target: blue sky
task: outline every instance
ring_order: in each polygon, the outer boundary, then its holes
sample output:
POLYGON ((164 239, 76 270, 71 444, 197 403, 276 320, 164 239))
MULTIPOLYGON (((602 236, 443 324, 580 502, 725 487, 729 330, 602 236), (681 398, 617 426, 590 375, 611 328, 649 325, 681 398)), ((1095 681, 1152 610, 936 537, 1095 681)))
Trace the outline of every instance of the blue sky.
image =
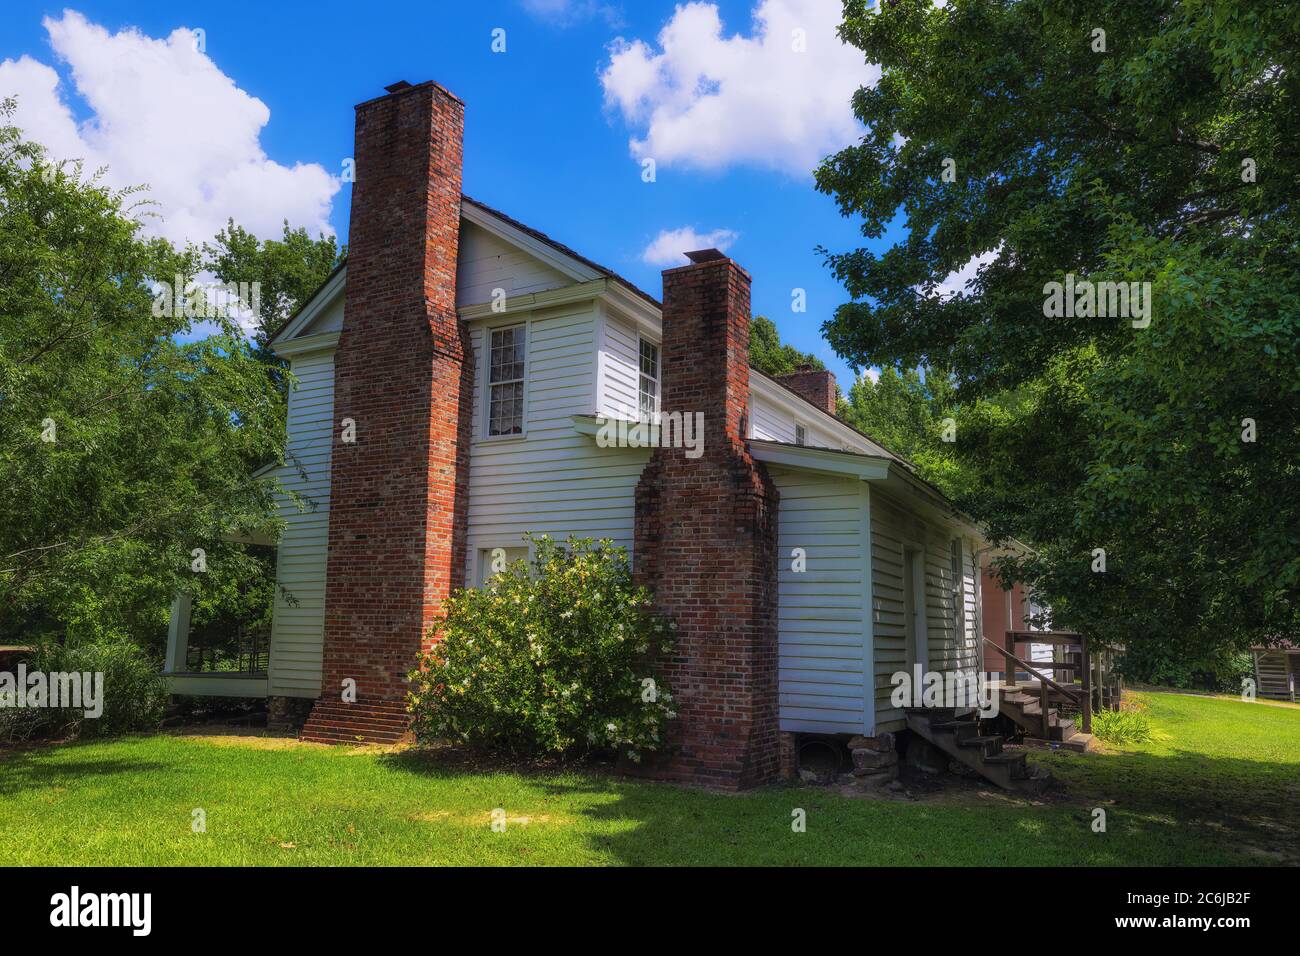
POLYGON ((658 296, 663 262, 646 262, 646 251, 662 233, 685 229, 716 237, 753 277, 753 309, 773 317, 786 340, 827 360, 847 389, 851 373, 820 337, 819 326, 845 297, 813 247, 849 248, 862 242, 856 227, 811 187, 815 158, 851 141, 859 130, 848 112, 848 92, 875 77, 872 69, 833 36, 839 0, 756 0, 695 5, 679 11, 672 3, 603 4, 594 0, 524 0, 520 2, 420 3, 86 2, 65 6, 9 0, 0 45, 0 95, 20 92, 19 124, 63 156, 80 152, 112 166, 110 181, 151 183, 170 238, 204 239, 227 214, 265 235, 286 215, 293 225, 329 226, 346 239, 350 193, 339 172, 352 151, 353 107, 394 81, 436 79, 466 101, 465 191, 572 246, 658 296), (793 288, 807 290, 807 313, 791 312, 793 288), (656 182, 642 182, 642 159, 655 159, 656 182), (505 30, 505 53, 491 50, 495 29, 505 30))

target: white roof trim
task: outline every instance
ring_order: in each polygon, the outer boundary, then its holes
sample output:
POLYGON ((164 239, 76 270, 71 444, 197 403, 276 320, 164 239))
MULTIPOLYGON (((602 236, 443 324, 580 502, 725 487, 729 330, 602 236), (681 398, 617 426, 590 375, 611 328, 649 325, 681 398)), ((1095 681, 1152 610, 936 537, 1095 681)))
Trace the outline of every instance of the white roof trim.
POLYGON ((757 460, 772 464, 846 477, 855 477, 865 481, 886 479, 889 475, 890 459, 851 452, 847 452, 754 439, 750 439, 749 444, 752 456, 757 460))
POLYGON ((345 264, 313 295, 295 317, 276 334, 270 343, 274 351, 281 354, 279 349, 275 348, 276 343, 284 342, 296 336, 330 306, 344 288, 347 268, 345 264))
POLYGON ((901 462, 899 458, 887 449, 863 435, 823 409, 807 401, 784 387, 771 378, 751 367, 750 382, 751 395, 757 395, 770 402, 795 419, 806 421, 812 426, 828 431, 842 444, 865 445, 870 454, 901 462))
POLYGON ((341 334, 336 331, 329 331, 290 339, 271 346, 272 350, 279 356, 286 357, 313 351, 331 350, 336 348, 341 334))

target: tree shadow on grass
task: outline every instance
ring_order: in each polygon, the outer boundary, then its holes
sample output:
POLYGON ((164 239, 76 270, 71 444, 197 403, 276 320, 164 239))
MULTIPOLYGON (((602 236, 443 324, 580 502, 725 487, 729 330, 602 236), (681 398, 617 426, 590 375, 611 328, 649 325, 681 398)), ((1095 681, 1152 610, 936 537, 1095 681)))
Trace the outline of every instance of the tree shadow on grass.
POLYGON ((0 798, 12 797, 25 791, 51 789, 60 787, 69 788, 87 779, 99 779, 113 775, 132 775, 165 769, 169 766, 156 760, 130 760, 105 752, 102 758, 89 753, 84 759, 67 759, 68 752, 86 751, 105 741, 70 741, 55 744, 27 745, 0 750, 0 798))
POLYGON ((578 822, 593 857, 604 862, 631 865, 931 865, 1243 865, 1269 861, 1247 856, 1240 848, 1207 841, 1201 828, 1187 826, 1173 806, 1110 806, 1106 833, 1095 833, 1089 807, 994 798, 980 805, 846 797, 824 789, 775 786, 740 794, 726 794, 638 780, 612 773, 610 767, 579 764, 510 764, 500 758, 450 749, 431 753, 417 750, 387 755, 382 760, 393 769, 453 782, 487 773, 512 773, 528 777, 544 798, 559 802, 578 822))
POLYGON ((1175 748, 1169 753, 1114 751, 1101 754, 1074 755, 1060 752, 1035 756, 1035 762, 1049 767, 1062 786, 1058 798, 1072 803, 1114 808, 1139 814, 1168 816, 1183 827, 1195 828, 1215 840, 1240 842, 1242 852, 1277 862, 1300 862, 1300 764, 1217 756, 1175 748))

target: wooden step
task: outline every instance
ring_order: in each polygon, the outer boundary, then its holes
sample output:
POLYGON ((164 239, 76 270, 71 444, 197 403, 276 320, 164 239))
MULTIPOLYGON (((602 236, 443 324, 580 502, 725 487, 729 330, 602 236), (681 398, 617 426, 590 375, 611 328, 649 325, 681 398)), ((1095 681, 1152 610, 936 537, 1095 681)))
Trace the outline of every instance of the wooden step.
POLYGON ((1003 738, 999 736, 965 736, 971 733, 963 728, 974 726, 975 721, 932 721, 922 709, 906 713, 907 727, 916 735, 925 739, 955 760, 1003 789, 1036 792, 1042 787, 1042 781, 1030 778, 1024 750, 1009 752, 1002 749, 1003 738))
POLYGON ((994 766, 1002 765, 1007 767, 1011 778, 1015 780, 1025 780, 1028 774, 1027 755, 1022 751, 1003 751, 985 758, 985 763, 994 766))
POLYGON ((944 733, 952 733, 959 740, 975 736, 978 731, 977 722, 972 720, 931 722, 930 726, 932 730, 944 733))
POLYGON ((1003 738, 997 734, 987 736, 971 736, 957 740, 957 746, 964 748, 976 748, 986 759, 1002 751, 1003 738))

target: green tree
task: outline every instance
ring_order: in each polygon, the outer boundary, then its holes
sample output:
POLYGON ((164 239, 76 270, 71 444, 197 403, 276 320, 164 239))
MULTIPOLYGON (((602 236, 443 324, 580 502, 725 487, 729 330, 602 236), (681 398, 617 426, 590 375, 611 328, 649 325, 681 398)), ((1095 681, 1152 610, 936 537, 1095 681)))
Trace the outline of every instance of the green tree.
POLYGON ((286 220, 280 240, 262 240, 229 219, 227 226, 218 233, 213 242, 204 246, 207 267, 223 282, 258 284, 260 295, 254 338, 257 347, 265 359, 274 362, 273 356, 266 347, 269 340, 324 282, 346 257, 346 247, 340 248, 334 237, 322 235, 313 240, 304 228, 291 229, 286 220))
POLYGON ((274 528, 272 485, 250 478, 256 467, 281 455, 283 405, 264 368, 232 320, 217 314, 215 335, 183 343, 193 320, 160 307, 156 282, 197 274, 200 257, 195 249, 178 252, 163 240, 142 238, 136 191, 114 192, 83 176, 79 165, 59 167, 12 125, 13 100, 0 109, 0 366, 0 482, 7 506, 0 510, 0 632, 28 640, 52 633, 66 638, 128 636, 148 645, 164 635, 173 591, 187 587, 199 597, 244 586, 260 565, 229 539, 274 528), (200 550, 206 572, 195 572, 200 550))
POLYGON ((793 346, 782 342, 774 321, 762 315, 752 317, 749 349, 751 366, 772 377, 796 372, 801 365, 807 364, 818 370, 825 369, 824 364, 812 354, 802 352, 793 346))
POLYGON ((919 475, 934 484, 954 499, 967 489, 960 464, 953 450, 953 443, 944 439, 955 436, 956 411, 951 378, 933 370, 908 369, 903 372, 887 365, 875 381, 866 376, 859 377, 850 388, 847 400, 841 405, 840 416, 851 425, 914 464, 919 475))
POLYGON ((1296 209, 1300 26, 1294 4, 1209 0, 987 0, 936 7, 927 0, 893 0, 877 15, 861 0, 848 0, 841 35, 883 68, 879 84, 854 94, 854 112, 869 128, 862 141, 823 162, 816 181, 875 240, 902 211, 909 226, 905 237, 879 254, 864 248, 828 254, 828 263, 852 296, 824 328, 835 350, 854 365, 928 364, 953 370, 959 408, 956 453, 979 477, 960 502, 1002 538, 1017 536, 1038 549, 1009 569, 1034 581, 1052 601, 1057 620, 1130 645, 1144 643, 1196 658, 1297 633, 1300 577, 1300 483, 1294 450, 1300 433, 1300 312, 1296 209), (1084 299, 1064 315, 1048 305, 1051 285, 1073 281, 1151 283, 1146 315, 1088 315, 1084 299), (992 256, 965 292, 942 295, 939 283, 981 253, 992 256))

